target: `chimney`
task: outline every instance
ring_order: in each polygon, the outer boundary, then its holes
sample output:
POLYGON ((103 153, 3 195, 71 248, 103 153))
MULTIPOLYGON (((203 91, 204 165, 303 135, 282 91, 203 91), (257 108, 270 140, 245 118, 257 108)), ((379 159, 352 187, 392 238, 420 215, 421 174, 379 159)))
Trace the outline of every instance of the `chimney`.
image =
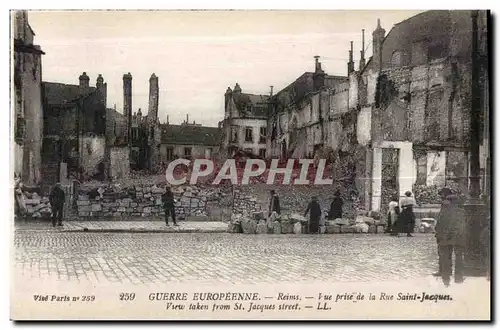
POLYGON ((79 81, 79 86, 80 94, 84 94, 88 92, 89 88, 89 76, 85 73, 87 72, 83 72, 81 76, 80 74, 79 81))
POLYGON ((349 61, 348 64, 348 75, 350 75, 354 70, 353 52, 353 41, 350 41, 349 61))
POLYGON ((123 88, 124 98, 123 109, 123 113, 125 117, 126 125, 127 128, 125 132, 125 138, 128 143, 131 134, 132 112, 132 76, 129 71, 129 73, 123 75, 123 88))
POLYGON ((377 66, 380 71, 382 68, 382 47, 383 41, 385 37, 385 30, 381 27, 380 20, 381 19, 377 19, 377 27, 372 34, 373 39, 372 43, 373 51, 373 61, 376 68, 377 66))
POLYGON ((224 95, 225 99, 224 109, 227 114, 228 111, 228 105, 232 95, 232 91, 230 87, 228 87, 224 95))
POLYGON ((321 63, 319 61, 320 56, 314 56, 315 60, 315 71, 313 75, 314 91, 320 90, 324 87, 325 73, 322 69, 321 67, 321 63))
POLYGON ((98 74, 98 76, 96 82, 96 88, 98 89, 102 88, 104 83, 104 78, 103 80, 102 74, 98 74))
POLYGON ((149 81, 150 85, 149 94, 149 101, 148 116, 147 116, 149 124, 152 125, 156 123, 158 119, 159 94, 159 88, 158 77, 153 73, 150 78, 149 81))
POLYGON ((242 90, 239 84, 237 82, 233 90, 233 93, 237 94, 238 92, 238 94, 242 92, 242 90))
POLYGON ((275 87, 271 85, 270 88, 270 97, 274 96, 273 95, 273 87, 275 87))
POLYGON ((186 114, 186 124, 189 124, 189 116, 190 115, 186 114))
POLYGON ((360 71, 364 68, 366 64, 365 57, 365 29, 362 29, 362 46, 360 54, 359 69, 360 71))

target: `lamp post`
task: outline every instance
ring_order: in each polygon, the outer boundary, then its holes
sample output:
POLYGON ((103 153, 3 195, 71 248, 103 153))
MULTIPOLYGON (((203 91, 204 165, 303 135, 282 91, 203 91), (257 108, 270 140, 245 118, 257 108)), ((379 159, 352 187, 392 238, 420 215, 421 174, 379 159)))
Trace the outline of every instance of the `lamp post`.
POLYGON ((464 206, 466 215, 466 248, 465 253, 466 271, 469 276, 480 275, 484 272, 485 261, 480 236, 486 220, 486 211, 485 206, 480 197, 480 163, 479 159, 480 155, 479 151, 481 132, 481 97, 480 64, 478 50, 478 10, 473 10, 471 14, 472 22, 472 65, 471 94, 472 98, 471 102, 470 119, 470 156, 469 193, 468 198, 464 206))

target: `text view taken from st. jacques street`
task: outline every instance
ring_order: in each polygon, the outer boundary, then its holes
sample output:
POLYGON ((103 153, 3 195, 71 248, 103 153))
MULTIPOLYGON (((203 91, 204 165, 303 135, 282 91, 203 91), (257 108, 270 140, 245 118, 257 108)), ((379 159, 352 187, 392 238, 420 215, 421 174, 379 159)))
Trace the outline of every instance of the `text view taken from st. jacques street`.
MULTIPOLYGON (((197 302, 186 305, 187 311, 198 311, 201 318, 225 318, 223 305, 203 305, 205 301, 234 300, 234 313, 276 311, 282 319, 315 311, 309 318, 338 318, 343 315, 329 314, 330 303, 370 300, 441 305, 457 301, 463 292, 475 292, 479 299, 490 299, 490 183, 489 12, 483 10, 371 11, 47 11, 11 10, 12 74, 11 78, 13 218, 13 249, 11 263, 15 273, 15 293, 26 283, 108 289, 115 285, 130 288, 118 298, 122 302, 141 298, 138 290, 148 287, 195 285, 221 286, 234 293, 243 285, 293 285, 317 288, 309 295, 285 289, 253 299, 251 294, 198 293, 197 302), (434 290, 362 291, 375 283, 381 287, 397 285, 434 290), (345 292, 322 289, 329 284, 354 288, 345 292)), ((182 292, 161 290, 144 295, 145 302, 166 301, 183 313, 182 292)), ((63 293, 31 292, 38 304, 76 301, 63 293)), ((384 307, 372 317, 421 318, 394 307, 393 311, 384 307)), ((78 301, 92 304, 104 296, 81 292, 78 301)), ((460 314, 436 311, 438 318, 460 319, 460 314)), ((356 313, 342 309, 347 317, 362 319, 361 304, 356 313)))

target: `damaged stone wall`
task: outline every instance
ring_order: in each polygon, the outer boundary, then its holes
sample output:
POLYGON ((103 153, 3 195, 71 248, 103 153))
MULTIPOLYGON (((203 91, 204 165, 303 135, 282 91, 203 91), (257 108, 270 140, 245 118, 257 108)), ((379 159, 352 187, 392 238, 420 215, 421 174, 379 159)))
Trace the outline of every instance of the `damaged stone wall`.
POLYGON ((130 150, 128 146, 123 147, 114 147, 110 148, 110 162, 109 175, 109 179, 114 180, 126 178, 130 175, 130 150))
POLYGON ((357 142, 363 146, 367 146, 371 139, 371 118, 372 112, 370 107, 365 107, 360 109, 358 113, 357 124, 357 142))
POLYGON ((104 172, 105 160, 105 147, 106 145, 104 136, 86 135, 81 137, 81 146, 80 155, 81 159, 80 164, 84 175, 91 177, 99 173, 104 172))
POLYGON ((427 64, 411 68, 405 67, 383 71, 377 82, 377 89, 375 93, 375 103, 377 108, 373 113, 373 138, 380 141, 412 141, 416 143, 425 143, 431 141, 448 141, 460 144, 466 140, 466 105, 470 103, 468 92, 468 77, 467 66, 447 60, 441 59, 427 64))
MULTIPOLYGON (((143 217, 146 219, 153 217, 163 217, 164 213, 162 205, 161 197, 164 192, 164 187, 160 184, 148 184, 123 186, 116 184, 101 184, 99 185, 85 185, 80 187, 78 194, 75 211, 79 217, 92 218, 96 217, 107 219, 130 217, 132 218, 143 217)), ((172 188, 175 200, 175 211, 178 219, 182 220, 188 217, 207 217, 210 213, 208 205, 213 205, 224 204, 223 200, 226 194, 222 192, 220 188, 203 188, 195 186, 177 186, 172 188)))

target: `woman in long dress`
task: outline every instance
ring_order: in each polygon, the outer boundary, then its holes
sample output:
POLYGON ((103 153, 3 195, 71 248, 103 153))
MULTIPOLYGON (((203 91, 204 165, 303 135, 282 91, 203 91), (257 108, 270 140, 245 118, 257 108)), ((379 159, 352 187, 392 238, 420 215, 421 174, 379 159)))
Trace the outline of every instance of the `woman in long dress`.
POLYGON ((389 209, 388 211, 387 232, 391 234, 393 236, 397 236, 399 231, 397 227, 399 212, 400 214, 399 205, 399 197, 395 194, 391 200, 388 205, 389 209))
POLYGON ((407 191, 404 198, 401 199, 401 213, 400 218, 401 222, 401 226, 402 231, 406 233, 407 237, 411 237, 414 230, 415 222, 415 215, 413 211, 413 207, 416 206, 416 202, 412 195, 411 191, 407 191))
POLYGON ((330 206, 330 208, 328 216, 329 220, 334 220, 338 218, 342 218, 342 213, 343 201, 341 197, 341 194, 339 190, 336 190, 334 199, 333 200, 330 206))

